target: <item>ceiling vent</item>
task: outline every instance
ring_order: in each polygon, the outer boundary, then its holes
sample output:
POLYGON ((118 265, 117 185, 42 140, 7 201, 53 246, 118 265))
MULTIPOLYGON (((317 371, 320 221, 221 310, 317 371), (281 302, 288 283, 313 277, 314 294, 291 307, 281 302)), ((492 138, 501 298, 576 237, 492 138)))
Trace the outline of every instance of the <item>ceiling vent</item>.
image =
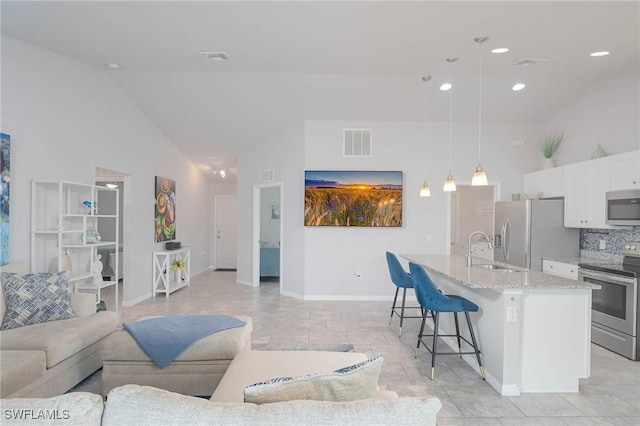
POLYGON ((199 55, 208 60, 217 61, 225 61, 229 60, 229 55, 225 52, 198 52, 199 55))
POLYGON ((275 172, 274 169, 270 169, 266 170, 261 171, 261 182, 264 183, 273 182, 274 180, 274 176, 275 172))
POLYGON ((526 67, 538 64, 540 62, 549 62, 549 59, 533 58, 525 58, 516 62, 514 65, 518 67, 526 67))
POLYGON ((372 129, 343 129, 343 138, 344 146, 343 155, 346 157, 372 157, 372 144, 371 140, 372 136, 372 129))

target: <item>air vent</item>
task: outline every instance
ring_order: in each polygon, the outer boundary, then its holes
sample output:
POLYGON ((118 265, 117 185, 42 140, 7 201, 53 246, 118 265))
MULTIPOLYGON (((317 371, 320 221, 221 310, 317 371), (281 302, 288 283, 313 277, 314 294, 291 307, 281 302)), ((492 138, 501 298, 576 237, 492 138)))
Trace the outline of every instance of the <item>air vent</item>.
POLYGON ((343 134, 344 148, 343 155, 346 157, 372 157, 372 144, 371 140, 372 136, 372 129, 344 129, 343 134))
POLYGON ((199 55, 208 60, 217 61, 225 61, 229 60, 229 55, 225 52, 198 52, 199 55))
POLYGON ((540 62, 549 62, 549 59, 533 58, 525 58, 516 62, 514 65, 518 67, 526 67, 538 64, 540 62))
POLYGON ((261 173, 261 177, 262 175, 261 181, 264 183, 273 182, 274 180, 274 173, 275 175, 274 169, 270 169, 266 170, 263 170, 261 173))

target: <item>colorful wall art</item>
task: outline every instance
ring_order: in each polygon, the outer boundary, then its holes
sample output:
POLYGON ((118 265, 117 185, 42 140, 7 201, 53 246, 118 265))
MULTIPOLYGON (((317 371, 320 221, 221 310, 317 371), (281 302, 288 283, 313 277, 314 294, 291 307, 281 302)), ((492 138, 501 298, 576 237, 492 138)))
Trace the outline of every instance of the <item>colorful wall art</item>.
POLYGON ((402 227, 402 195, 403 171, 305 171, 305 205, 304 222, 305 226, 348 226, 371 227, 402 227))
POLYGON ((9 223, 10 213, 9 203, 10 197, 10 135, 2 133, 0 133, 0 266, 5 265, 9 263, 9 233, 10 227, 9 223))
POLYGON ((176 214, 176 196, 175 181, 167 178, 155 176, 155 218, 154 222, 155 230, 155 242, 159 242, 175 240, 176 236, 176 226, 175 222, 176 214))

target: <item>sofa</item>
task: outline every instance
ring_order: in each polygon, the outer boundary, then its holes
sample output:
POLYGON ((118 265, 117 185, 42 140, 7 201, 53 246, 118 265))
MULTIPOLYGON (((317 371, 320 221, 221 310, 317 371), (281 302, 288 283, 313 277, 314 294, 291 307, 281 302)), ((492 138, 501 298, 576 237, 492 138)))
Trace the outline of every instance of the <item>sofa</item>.
MULTIPOLYGON (((63 394, 102 366, 101 346, 104 338, 117 328, 118 318, 116 313, 111 311, 96 312, 96 300, 94 294, 71 293, 69 297, 69 303, 75 317, 14 328, 0 331, 0 397, 5 398, 34 397, 48 397, 63 394)), ((0 318, 4 319, 6 310, 4 284, 0 288, 0 318)))
POLYGON ((436 424, 436 416, 442 404, 438 398, 423 399, 404 397, 390 397, 341 402, 300 400, 263 404, 235 402, 215 402, 195 397, 183 395, 156 388, 136 385, 125 385, 111 390, 105 403, 100 395, 82 392, 75 392, 47 399, 11 399, 2 401, 3 425, 43 425, 53 424, 87 426, 96 425, 111 426, 136 424, 141 425, 272 425, 276 426, 289 425, 299 426, 304 425, 413 425, 428 426, 436 424))

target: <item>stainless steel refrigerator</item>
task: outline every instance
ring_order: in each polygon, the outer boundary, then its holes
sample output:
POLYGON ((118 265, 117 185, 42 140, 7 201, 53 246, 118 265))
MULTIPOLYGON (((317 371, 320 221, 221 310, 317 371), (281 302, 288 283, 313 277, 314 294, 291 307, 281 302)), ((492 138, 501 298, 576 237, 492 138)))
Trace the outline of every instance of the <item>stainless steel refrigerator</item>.
POLYGON ((535 270, 542 270, 542 256, 551 257, 571 257, 579 255, 579 229, 569 228, 564 228, 564 199, 549 199, 547 200, 526 200, 495 203, 494 246, 494 260, 512 265, 529 268, 535 270))

